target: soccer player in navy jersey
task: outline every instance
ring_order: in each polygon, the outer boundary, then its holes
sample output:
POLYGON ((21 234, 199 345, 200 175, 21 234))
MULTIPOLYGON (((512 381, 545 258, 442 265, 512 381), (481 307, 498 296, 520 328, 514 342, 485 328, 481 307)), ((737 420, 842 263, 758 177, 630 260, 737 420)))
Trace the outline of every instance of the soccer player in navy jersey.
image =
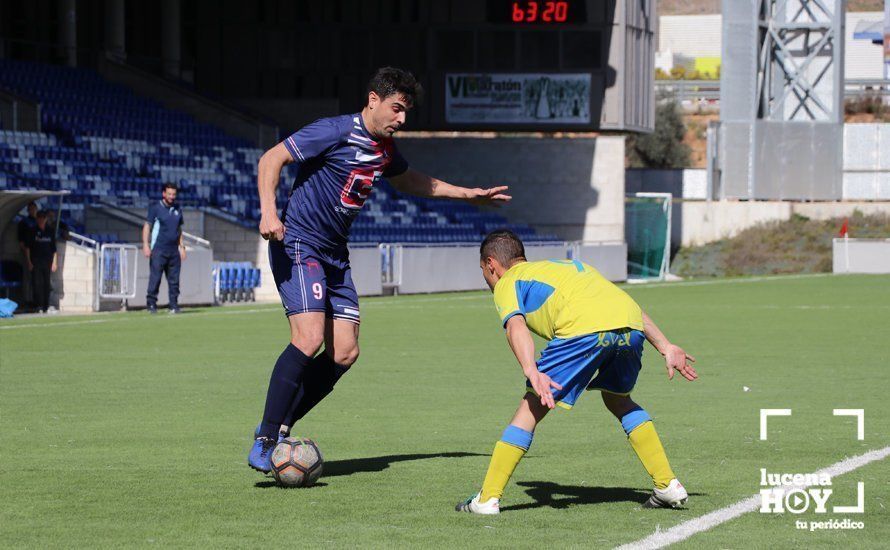
POLYGON ((276 442, 290 427, 329 394, 340 377, 349 369, 359 355, 358 337, 360 316, 357 295, 352 281, 347 246, 349 229, 376 183, 383 176, 399 191, 419 196, 461 200, 480 205, 496 205, 510 200, 506 185, 487 189, 458 187, 411 169, 398 151, 392 137, 405 123, 407 114, 423 91, 411 73, 389 67, 378 70, 368 84, 367 104, 360 113, 321 119, 303 128, 263 154, 258 164, 258 189, 261 209, 260 234, 269 241, 270 266, 290 325, 291 341, 277 360, 270 379, 262 421, 257 428, 247 463, 262 473, 270 471, 270 458, 276 442), (286 207, 279 218, 276 205, 276 192, 282 167, 294 161, 300 166, 286 207))

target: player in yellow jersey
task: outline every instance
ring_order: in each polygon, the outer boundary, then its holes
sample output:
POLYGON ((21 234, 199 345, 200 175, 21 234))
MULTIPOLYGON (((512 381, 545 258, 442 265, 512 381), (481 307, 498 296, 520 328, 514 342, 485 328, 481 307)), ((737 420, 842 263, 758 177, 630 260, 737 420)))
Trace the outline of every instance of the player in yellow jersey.
POLYGON ((509 425, 496 445, 480 493, 457 505, 456 510, 480 514, 496 514, 507 482, 531 443, 536 426, 555 405, 571 409, 583 390, 600 390, 605 407, 620 421, 633 449, 652 478, 655 488, 645 505, 649 507, 677 507, 686 503, 688 494, 672 471, 649 414, 629 397, 640 371, 644 339, 648 340, 664 358, 669 378, 673 379, 675 371, 692 382, 698 376, 691 364, 694 358, 670 342, 633 299, 590 266, 578 261, 568 260, 527 262, 522 241, 510 231, 496 231, 485 237, 480 251, 483 276, 494 294, 495 303, 509 343, 527 378, 527 391, 509 425), (531 331, 549 341, 537 363, 531 331))

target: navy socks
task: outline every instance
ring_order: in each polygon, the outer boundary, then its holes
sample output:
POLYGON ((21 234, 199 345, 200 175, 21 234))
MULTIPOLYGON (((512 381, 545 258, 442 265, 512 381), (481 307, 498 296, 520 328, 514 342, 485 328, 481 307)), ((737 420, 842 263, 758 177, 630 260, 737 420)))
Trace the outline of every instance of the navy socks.
POLYGON ((262 422, 259 433, 260 436, 276 439, 281 425, 288 424, 288 413, 303 383, 304 375, 307 366, 311 359, 290 342, 277 360, 270 379, 262 422))
POLYGON ((349 367, 336 364, 326 353, 322 352, 311 361, 306 369, 302 385, 298 392, 284 424, 290 426, 302 418, 331 392, 340 377, 348 371, 349 367))

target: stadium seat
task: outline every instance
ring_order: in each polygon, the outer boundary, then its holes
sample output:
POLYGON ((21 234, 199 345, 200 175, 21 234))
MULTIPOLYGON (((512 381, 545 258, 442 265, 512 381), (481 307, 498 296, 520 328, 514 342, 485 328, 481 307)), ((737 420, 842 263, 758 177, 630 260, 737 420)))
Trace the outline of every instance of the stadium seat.
POLYGON ((10 260, 2 260, 0 263, 0 288, 4 294, 4 298, 9 298, 9 293, 11 289, 21 287, 23 278, 23 270, 21 265, 17 262, 10 260))
MULTIPOLYGON (((44 133, 0 131, 0 189, 63 189, 72 191, 65 203, 83 205, 102 199, 144 208, 162 182, 177 182, 183 189, 181 199, 184 206, 217 209, 235 216, 247 227, 255 227, 259 217, 259 203, 256 194, 256 164, 263 152, 241 139, 226 135, 222 130, 196 120, 184 113, 170 110, 119 85, 108 82, 93 70, 0 59, 0 86, 40 101, 44 133)), ((504 217, 464 204, 401 195, 386 181, 381 179, 352 229, 352 241, 363 243, 386 242, 424 243, 477 242, 491 229, 510 227, 527 240, 553 240, 553 236, 538 235, 529 226, 511 226, 504 217)), ((233 295, 248 291, 250 277, 226 267, 226 292, 233 295)), ((283 172, 277 198, 284 203, 298 167, 290 165, 283 172)), ((67 214, 74 223, 83 223, 81 207, 67 214)), ((118 236, 100 235, 102 242, 115 242, 118 236)))

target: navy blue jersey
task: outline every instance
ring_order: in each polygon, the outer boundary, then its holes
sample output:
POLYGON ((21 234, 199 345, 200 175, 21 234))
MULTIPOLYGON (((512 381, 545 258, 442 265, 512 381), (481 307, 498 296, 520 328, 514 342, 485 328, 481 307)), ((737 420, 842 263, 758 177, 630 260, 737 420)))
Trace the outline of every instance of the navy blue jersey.
POLYGON ((19 221, 17 228, 17 237, 19 242, 27 244, 33 232, 37 227, 36 219, 27 215, 19 221))
POLYGON ((287 244, 300 240, 328 250, 345 247, 351 225, 379 178, 400 175, 408 169, 408 164, 398 152, 392 138, 376 139, 366 130, 360 113, 322 119, 304 127, 284 140, 284 144, 299 168, 283 218, 286 231, 285 240, 287 244))
POLYGON ((33 230, 28 236, 27 246, 30 250, 30 254, 31 262, 36 265, 51 265, 53 256, 57 251, 54 233, 54 228, 46 226, 44 229, 40 229, 35 223, 33 230))
POLYGON ((152 250, 174 250, 178 248, 183 220, 182 212, 176 203, 168 206, 162 199, 149 205, 146 221, 151 225, 151 237, 150 246, 152 250))

